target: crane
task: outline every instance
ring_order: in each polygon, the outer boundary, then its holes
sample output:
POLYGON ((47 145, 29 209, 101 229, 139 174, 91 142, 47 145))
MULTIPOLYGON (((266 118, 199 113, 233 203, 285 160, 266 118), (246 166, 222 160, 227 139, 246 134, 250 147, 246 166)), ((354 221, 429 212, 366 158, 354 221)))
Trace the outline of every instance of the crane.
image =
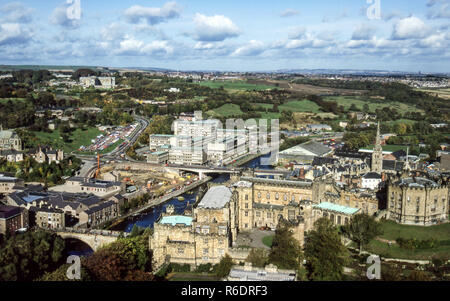
POLYGON ((100 171, 100 153, 98 153, 97 156, 97 169, 95 174, 95 178, 97 179, 99 175, 100 171))

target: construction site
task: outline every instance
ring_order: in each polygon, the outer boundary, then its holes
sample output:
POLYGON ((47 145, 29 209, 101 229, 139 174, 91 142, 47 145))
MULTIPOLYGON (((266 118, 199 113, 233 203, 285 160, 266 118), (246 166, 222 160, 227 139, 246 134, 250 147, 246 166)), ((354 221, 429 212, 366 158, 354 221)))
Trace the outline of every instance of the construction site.
POLYGON ((178 173, 164 167, 151 165, 146 163, 112 163, 102 166, 98 166, 95 177, 106 181, 114 181, 121 182, 126 184, 126 192, 123 196, 130 198, 149 193, 152 197, 159 197, 182 189, 199 180, 198 175, 182 172, 178 173))

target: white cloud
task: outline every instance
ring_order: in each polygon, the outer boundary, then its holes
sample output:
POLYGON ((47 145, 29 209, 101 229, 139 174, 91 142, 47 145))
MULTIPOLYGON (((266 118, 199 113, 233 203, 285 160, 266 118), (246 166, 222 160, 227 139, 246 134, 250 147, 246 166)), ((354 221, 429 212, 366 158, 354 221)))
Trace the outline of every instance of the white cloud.
POLYGON ((291 39, 293 40, 287 42, 285 46, 288 49, 293 49, 316 48, 325 48, 334 45, 335 43, 334 39, 332 37, 331 33, 327 32, 323 32, 316 37, 309 33, 306 33, 302 38, 298 39, 291 39))
POLYGON ((170 45, 168 41, 164 41, 156 40, 152 41, 149 43, 145 43, 144 41, 138 40, 132 37, 126 36, 124 40, 119 43, 119 48, 114 52, 118 55, 131 56, 154 55, 171 55, 174 51, 174 47, 170 45))
POLYGON ((367 40, 371 39, 375 32, 376 32, 376 28, 372 26, 370 26, 366 24, 361 24, 355 29, 352 35, 352 40, 367 40))
POLYGON ((446 34, 442 33, 438 34, 435 34, 421 40, 419 44, 423 47, 432 48, 441 48, 449 46, 447 45, 449 44, 447 39, 446 38, 446 34))
POLYGON ((306 28, 304 27, 298 27, 294 29, 288 34, 288 38, 291 39, 298 39, 303 38, 306 32, 306 28))
POLYGON ((197 13, 194 20, 196 27, 195 33, 191 35, 195 40, 206 42, 214 42, 223 41, 228 38, 236 37, 240 35, 240 29, 228 18, 222 15, 207 16, 197 13))
POLYGON ((175 2, 167 2, 164 6, 160 8, 154 7, 146 7, 135 5, 129 8, 125 12, 125 16, 128 22, 135 24, 139 23, 143 20, 146 20, 148 24, 155 25, 173 19, 178 18, 180 15, 182 10, 180 6, 175 2))
POLYGON ((103 40, 108 41, 112 41, 117 40, 123 38, 125 34, 124 27, 123 25, 113 22, 115 23, 110 23, 108 26, 104 27, 100 30, 100 34, 103 40))
POLYGON ((407 18, 402 19, 397 22, 394 27, 393 38, 398 39, 413 39, 422 38, 426 36, 430 32, 430 28, 420 19, 416 17, 412 16, 407 18))
POLYGON ((295 16, 300 14, 300 12, 299 11, 294 9, 289 8, 287 9, 280 14, 281 17, 290 17, 295 16))
POLYGON ((6 4, 0 8, 0 14, 4 15, 4 21, 14 23, 27 23, 31 22, 32 18, 33 9, 26 7, 22 4, 19 2, 12 2, 6 4))
POLYGON ((450 17, 450 4, 448 0, 440 1, 436 0, 438 1, 433 1, 433 3, 429 5, 431 7, 427 13, 427 17, 430 19, 449 19, 450 17))
POLYGON ((6 23, 4 24, 0 24, 0 45, 10 45, 25 44, 29 42, 32 36, 30 32, 22 27, 21 24, 15 23, 6 23))
POLYGON ((266 48, 263 42, 255 40, 251 40, 249 43, 243 46, 238 48, 233 52, 232 56, 256 56, 262 53, 266 50, 266 48))

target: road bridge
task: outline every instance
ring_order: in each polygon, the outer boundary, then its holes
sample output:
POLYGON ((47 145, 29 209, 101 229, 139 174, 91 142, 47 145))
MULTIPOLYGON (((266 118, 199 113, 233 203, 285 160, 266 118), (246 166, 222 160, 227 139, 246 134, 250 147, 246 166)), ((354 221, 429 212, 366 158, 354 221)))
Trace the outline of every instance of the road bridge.
MULTIPOLYGON (((116 242, 122 232, 101 230, 79 230, 66 228, 66 229, 55 231, 57 235, 64 239, 73 239, 81 241, 88 245, 94 252, 100 248, 111 243, 116 242)), ((127 233, 123 233, 124 237, 128 235, 127 233)))

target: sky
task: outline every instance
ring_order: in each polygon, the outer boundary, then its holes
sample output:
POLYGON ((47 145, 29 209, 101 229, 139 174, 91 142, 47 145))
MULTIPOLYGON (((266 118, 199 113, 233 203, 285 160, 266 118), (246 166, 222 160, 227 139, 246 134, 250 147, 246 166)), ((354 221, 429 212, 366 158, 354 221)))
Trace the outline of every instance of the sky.
POLYGON ((450 0, 317 0, 313 1, 295 0, 182 0, 170 1, 100 0, 26 0, 9 2, 2 0, 0 4, 0 64, 37 65, 73 65, 119 67, 151 67, 181 70, 264 71, 288 69, 354 69, 423 72, 450 72, 450 0))

